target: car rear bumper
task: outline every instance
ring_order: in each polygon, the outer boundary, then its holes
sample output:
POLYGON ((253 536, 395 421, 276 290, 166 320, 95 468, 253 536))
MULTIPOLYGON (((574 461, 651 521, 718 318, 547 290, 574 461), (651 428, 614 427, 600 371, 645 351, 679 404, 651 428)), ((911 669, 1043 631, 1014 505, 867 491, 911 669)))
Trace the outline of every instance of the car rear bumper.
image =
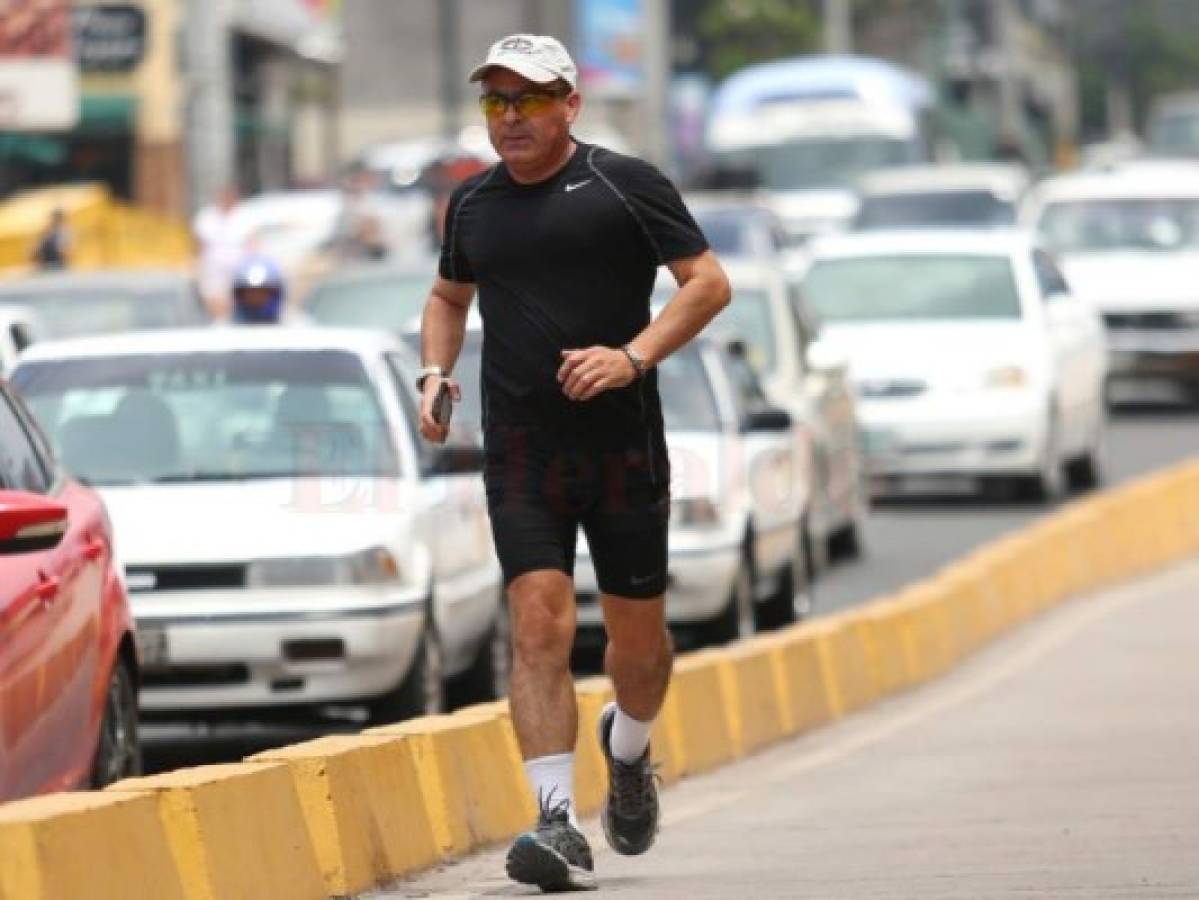
POLYGON ((284 591, 151 592, 134 596, 134 611, 143 658, 142 708, 148 712, 203 710, 356 702, 386 693, 401 681, 414 659, 426 616, 425 600, 417 593, 347 589, 342 593, 301 590, 302 600, 289 599, 284 591))

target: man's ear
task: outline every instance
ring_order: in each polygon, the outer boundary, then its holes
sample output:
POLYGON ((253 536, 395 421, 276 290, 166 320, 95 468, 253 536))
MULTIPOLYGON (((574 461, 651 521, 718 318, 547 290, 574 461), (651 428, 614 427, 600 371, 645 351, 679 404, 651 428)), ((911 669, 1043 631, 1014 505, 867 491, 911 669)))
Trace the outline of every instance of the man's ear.
POLYGON ((582 97, 579 92, 574 91, 565 99, 566 109, 566 120, 568 124, 573 124, 577 119, 580 113, 582 104, 582 97))

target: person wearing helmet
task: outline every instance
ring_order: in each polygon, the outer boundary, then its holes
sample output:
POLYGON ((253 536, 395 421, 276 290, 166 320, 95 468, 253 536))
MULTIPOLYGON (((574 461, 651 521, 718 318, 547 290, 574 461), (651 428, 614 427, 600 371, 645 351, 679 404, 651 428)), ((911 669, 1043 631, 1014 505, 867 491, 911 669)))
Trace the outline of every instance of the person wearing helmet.
POLYGON ((284 279, 277 265, 266 257, 254 256, 246 259, 236 268, 233 281, 233 307, 232 320, 234 324, 279 324, 285 317, 285 305, 286 293, 284 279))

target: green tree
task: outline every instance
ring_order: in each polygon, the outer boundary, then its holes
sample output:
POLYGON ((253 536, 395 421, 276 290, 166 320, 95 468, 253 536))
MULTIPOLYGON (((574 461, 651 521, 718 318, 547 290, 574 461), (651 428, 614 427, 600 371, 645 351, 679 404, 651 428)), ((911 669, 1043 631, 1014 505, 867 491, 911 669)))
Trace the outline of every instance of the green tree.
POLYGON ((676 20, 683 30, 690 24, 697 45, 698 67, 716 79, 720 79, 749 64, 816 51, 820 45, 820 22, 810 0, 703 0, 698 3, 682 3, 676 11, 676 20))

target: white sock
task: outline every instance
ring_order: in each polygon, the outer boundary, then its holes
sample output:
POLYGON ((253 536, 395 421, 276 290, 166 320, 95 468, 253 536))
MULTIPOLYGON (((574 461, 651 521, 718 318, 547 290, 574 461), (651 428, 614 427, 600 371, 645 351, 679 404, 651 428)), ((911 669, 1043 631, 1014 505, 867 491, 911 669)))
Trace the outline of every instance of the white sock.
POLYGON ((572 825, 578 826, 574 798, 574 764, 575 756, 573 752, 539 757, 525 761, 524 766, 535 800, 541 805, 547 803, 555 806, 564 801, 568 804, 569 819, 572 825))
POLYGON ((624 763, 633 763, 641 758, 649 744, 653 721, 643 722, 630 717, 617 705, 609 740, 610 750, 614 758, 624 763))

